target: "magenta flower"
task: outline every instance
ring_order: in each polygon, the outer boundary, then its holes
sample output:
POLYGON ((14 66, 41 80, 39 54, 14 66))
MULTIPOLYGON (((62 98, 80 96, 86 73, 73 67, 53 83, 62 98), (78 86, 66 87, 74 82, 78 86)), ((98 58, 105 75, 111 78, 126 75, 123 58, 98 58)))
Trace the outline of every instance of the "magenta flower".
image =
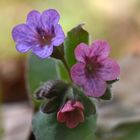
POLYGON ((26 24, 20 24, 15 27, 14 28, 12 31, 12 36, 14 40, 16 43, 16 48, 19 52, 24 53, 30 50, 32 50, 33 53, 42 58, 46 58, 50 56, 52 54, 54 45, 55 46, 59 46, 62 42, 63 43, 65 37, 61 26, 58 24, 60 16, 59 15, 57 11, 53 9, 51 9, 44 11, 42 14, 37 11, 34 10, 29 13, 27 17, 26 24))
POLYGON ((70 100, 68 101, 67 101, 65 105, 61 108, 57 114, 57 118, 58 122, 62 123, 66 122, 66 126, 69 128, 74 128, 80 123, 84 121, 84 116, 83 112, 84 108, 82 104, 80 104, 82 103, 78 101, 74 102, 70 100))
POLYGON ((107 82, 105 81, 109 81, 117 79, 120 73, 120 68, 118 64, 113 60, 108 57, 110 50, 110 48, 107 42, 105 41, 98 40, 93 43, 92 44, 90 47, 87 45, 83 43, 79 44, 76 48, 75 51, 75 55, 78 62, 77 64, 73 65, 73 67, 71 69, 71 76, 73 80, 75 83, 83 88, 87 96, 98 97, 102 96, 105 92, 107 87, 107 82))

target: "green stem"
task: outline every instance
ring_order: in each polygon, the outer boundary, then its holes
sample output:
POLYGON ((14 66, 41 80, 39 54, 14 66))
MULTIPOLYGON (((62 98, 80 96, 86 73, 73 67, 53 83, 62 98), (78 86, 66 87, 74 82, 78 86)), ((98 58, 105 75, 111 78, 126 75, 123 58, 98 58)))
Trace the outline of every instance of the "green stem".
POLYGON ((64 56, 64 54, 63 43, 61 46, 57 47, 55 47, 55 49, 52 55, 52 57, 57 59, 61 60, 65 67, 69 75, 69 78, 72 83, 72 81, 69 67, 66 60, 64 56))
POLYGON ((63 57, 61 60, 63 63, 69 75, 70 81, 72 82, 70 71, 70 70, 65 58, 63 57))

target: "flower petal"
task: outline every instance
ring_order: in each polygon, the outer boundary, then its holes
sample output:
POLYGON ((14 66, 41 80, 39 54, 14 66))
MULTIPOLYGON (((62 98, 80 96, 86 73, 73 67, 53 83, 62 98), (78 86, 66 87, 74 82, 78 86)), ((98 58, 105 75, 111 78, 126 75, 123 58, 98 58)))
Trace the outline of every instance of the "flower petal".
POLYGON ((37 11, 36 10, 32 10, 27 16, 27 18, 26 22, 31 28, 36 29, 36 27, 40 27, 41 26, 40 23, 40 18, 41 14, 37 11))
POLYGON ((79 120, 78 118, 79 122, 84 122, 84 113, 81 111, 79 111, 79 120))
POLYGON ((87 79, 87 80, 83 86, 84 89, 86 93, 85 94, 89 96, 95 97, 99 97, 103 95, 105 93, 107 86, 106 82, 101 79, 95 77, 92 79, 87 79))
POLYGON ((104 80, 107 81, 113 80, 118 78, 120 74, 120 68, 117 62, 109 58, 106 59, 102 61, 102 66, 97 72, 98 76, 104 80))
POLYGON ((70 101, 67 101, 66 103, 61 110, 62 113, 69 112, 70 112, 74 110, 74 107, 72 105, 72 101, 68 100, 70 101))
POLYGON ((65 36, 61 26, 58 24, 55 26, 55 36, 52 41, 52 43, 54 46, 58 46, 64 42, 65 36))
POLYGON ((88 45, 84 43, 80 43, 76 48, 74 52, 75 54, 75 58, 76 56, 77 61, 82 62, 84 63, 85 61, 85 57, 88 56, 89 50, 89 49, 88 45))
POLYGON ((83 85, 83 84, 85 80, 85 74, 84 70, 85 66, 83 63, 76 63, 78 64, 73 65, 71 69, 71 77, 74 82, 78 85, 83 85))
POLYGON ((56 10, 52 9, 48 9, 50 10, 46 10, 42 13, 41 18, 42 24, 47 31, 49 29, 47 28, 52 28, 52 25, 54 25, 58 24, 59 18, 60 20, 60 15, 59 14, 56 10))
POLYGON ((76 116, 73 115, 73 118, 70 120, 69 118, 66 122, 66 126, 69 128, 74 128, 79 124, 79 120, 77 120, 76 116))
POLYGON ((80 103, 82 102, 76 101, 74 105, 73 103, 73 107, 81 110, 84 110, 84 106, 80 103))
POLYGON ((57 113, 57 118, 58 122, 63 123, 66 121, 66 117, 65 113, 62 113, 61 110, 57 113))
POLYGON ((110 51, 110 47, 108 43, 106 41, 100 40, 96 40, 98 41, 93 42, 90 48, 90 53, 89 57, 98 56, 98 60, 99 58, 100 60, 105 58, 108 57, 110 51))
POLYGON ((34 32, 29 28, 30 27, 25 24, 20 24, 15 27, 14 28, 12 31, 12 36, 15 42, 19 42, 20 40, 20 42, 23 41, 28 42, 32 42, 34 39, 35 41, 34 32))
POLYGON ((20 53, 24 53, 30 50, 32 46, 28 44, 22 43, 17 43, 16 46, 17 51, 22 52, 20 53))
POLYGON ((74 110, 74 111, 69 113, 66 119, 66 126, 69 128, 75 128, 79 123, 84 121, 84 115, 82 111, 78 110, 74 110))
POLYGON ((52 54, 53 50, 53 46, 46 46, 48 45, 41 47, 43 46, 37 45, 33 47, 32 48, 33 53, 40 57, 41 58, 47 58, 52 54))

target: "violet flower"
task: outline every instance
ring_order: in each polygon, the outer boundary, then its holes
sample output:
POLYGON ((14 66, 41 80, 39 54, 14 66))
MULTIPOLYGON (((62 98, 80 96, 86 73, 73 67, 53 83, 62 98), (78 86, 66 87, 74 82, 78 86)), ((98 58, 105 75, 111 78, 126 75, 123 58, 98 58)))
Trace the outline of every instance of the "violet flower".
POLYGON ((70 128, 74 128, 80 123, 84 121, 84 114, 83 112, 84 108, 81 102, 79 101, 75 101, 75 102, 70 100, 69 99, 59 111, 57 114, 57 118, 58 122, 63 123, 65 122, 67 127, 70 128))
POLYGON ((58 24, 60 17, 57 11, 53 9, 51 9, 44 11, 42 14, 37 11, 34 10, 29 13, 27 17, 26 24, 20 24, 15 27, 14 28, 12 31, 12 36, 14 40, 16 43, 16 48, 19 52, 24 53, 30 50, 32 50, 32 52, 41 58, 46 58, 50 56, 52 54, 54 45, 55 46, 59 46, 62 42, 63 43, 65 37, 61 26, 58 24))
POLYGON ((110 50, 109 44, 105 41, 98 40, 98 41, 93 42, 91 46, 90 47, 87 45, 83 43, 79 44, 76 48, 75 51, 75 55, 78 62, 77 64, 73 65, 73 67, 71 69, 71 76, 73 80, 75 83, 83 88, 87 96, 98 97, 102 96, 105 92, 107 87, 107 82, 105 81, 109 81, 117 79, 120 73, 120 68, 118 64, 113 60, 108 57, 110 50))

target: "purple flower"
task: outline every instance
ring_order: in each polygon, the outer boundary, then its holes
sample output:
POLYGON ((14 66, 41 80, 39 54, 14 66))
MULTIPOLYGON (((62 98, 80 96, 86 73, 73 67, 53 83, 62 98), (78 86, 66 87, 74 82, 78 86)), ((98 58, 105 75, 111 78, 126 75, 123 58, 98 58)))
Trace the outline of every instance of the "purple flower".
POLYGON ((68 100, 65 104, 59 111, 57 114, 57 118, 58 122, 62 123, 66 122, 66 126, 69 128, 74 128, 80 123, 84 121, 84 114, 83 112, 84 108, 81 102, 77 101, 73 102, 75 101, 68 100))
POLYGON ((55 46, 59 46, 62 42, 63 43, 65 37, 61 26, 58 24, 60 17, 57 11, 53 9, 51 9, 44 11, 42 14, 37 11, 34 10, 29 13, 27 17, 26 24, 20 24, 15 27, 14 28, 12 31, 12 36, 14 40, 16 43, 16 48, 19 52, 24 53, 30 50, 32 50, 33 53, 42 58, 46 58, 50 56, 52 54, 54 45, 55 46))
POLYGON ((78 85, 82 87, 88 96, 98 97, 102 96, 105 92, 107 87, 107 83, 106 81, 116 80, 120 73, 120 68, 118 64, 113 60, 108 57, 110 50, 109 44, 105 41, 98 40, 98 41, 93 42, 91 46, 90 47, 87 45, 83 43, 79 44, 76 48, 75 51, 75 55, 78 62, 77 64, 73 65, 73 67, 71 69, 71 76, 74 82, 78 85))

